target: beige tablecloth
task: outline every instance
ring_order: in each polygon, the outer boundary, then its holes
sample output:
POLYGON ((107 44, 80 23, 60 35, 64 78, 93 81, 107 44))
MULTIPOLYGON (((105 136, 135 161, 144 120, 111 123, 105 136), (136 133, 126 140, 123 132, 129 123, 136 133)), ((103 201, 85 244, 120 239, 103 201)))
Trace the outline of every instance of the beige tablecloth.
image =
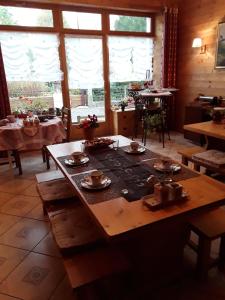
POLYGON ((66 135, 64 127, 62 123, 61 119, 56 117, 52 120, 48 120, 48 121, 44 123, 40 123, 40 125, 36 127, 37 126, 26 128, 22 126, 22 122, 14 123, 10 123, 5 126, 0 127, 0 150, 30 150, 41 149, 45 145, 49 145, 62 142, 66 135))

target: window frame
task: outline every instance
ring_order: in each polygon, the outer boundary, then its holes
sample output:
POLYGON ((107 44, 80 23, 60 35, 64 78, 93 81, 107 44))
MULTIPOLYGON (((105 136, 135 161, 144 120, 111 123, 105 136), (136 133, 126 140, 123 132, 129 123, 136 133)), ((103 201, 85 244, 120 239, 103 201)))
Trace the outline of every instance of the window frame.
POLYGON ((32 2, 23 3, 12 0, 3 0, 0 6, 10 6, 17 7, 47 9, 52 10, 53 22, 53 27, 38 27, 30 26, 8 25, 0 25, 0 31, 26 32, 43 33, 57 33, 59 38, 59 55, 61 71, 64 73, 64 77, 61 83, 63 102, 64 106, 70 107, 69 89, 65 45, 65 35, 98 36, 102 37, 103 55, 103 72, 105 95, 105 119, 104 123, 110 122, 110 109, 111 105, 110 92, 109 69, 109 51, 107 42, 109 36, 145 37, 154 39, 155 35, 155 13, 149 11, 143 12, 131 10, 120 10, 97 8, 84 7, 80 6, 63 5, 44 3, 30 3, 32 2), (91 30, 81 29, 63 28, 63 11, 69 11, 101 14, 102 30, 91 30), (150 32, 117 31, 110 30, 110 14, 119 15, 151 18, 151 28, 150 32))

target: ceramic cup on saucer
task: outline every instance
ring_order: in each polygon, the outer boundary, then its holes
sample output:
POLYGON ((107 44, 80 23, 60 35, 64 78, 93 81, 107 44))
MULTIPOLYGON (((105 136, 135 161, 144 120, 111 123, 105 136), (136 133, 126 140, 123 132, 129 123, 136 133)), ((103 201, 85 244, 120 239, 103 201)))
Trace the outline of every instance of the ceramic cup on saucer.
POLYGON ((139 145, 139 143, 134 141, 133 141, 130 143, 130 147, 132 151, 138 151, 139 145))
POLYGON ((75 163, 80 163, 81 161, 85 156, 85 154, 84 153, 80 151, 75 151, 77 152, 73 152, 71 155, 75 163))
POLYGON ((93 186, 97 186, 101 184, 102 182, 102 180, 104 176, 103 172, 99 170, 97 170, 92 172, 91 171, 90 178, 91 176, 91 181, 93 186))

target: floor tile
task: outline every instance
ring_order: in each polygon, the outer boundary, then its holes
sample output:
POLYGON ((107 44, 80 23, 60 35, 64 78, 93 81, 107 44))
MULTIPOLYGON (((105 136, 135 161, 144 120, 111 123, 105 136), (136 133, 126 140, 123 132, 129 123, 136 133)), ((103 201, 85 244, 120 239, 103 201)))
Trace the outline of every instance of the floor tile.
POLYGON ((0 300, 21 300, 21 299, 13 297, 6 295, 0 293, 0 300))
POLYGON ((48 223, 41 221, 23 218, 19 222, 14 225, 5 233, 1 236, 0 237, 0 244, 8 245, 11 246, 27 250, 31 250, 33 248, 47 235, 49 231, 49 227, 48 223))
POLYGON ((39 197, 26 196, 22 195, 19 195, 15 196, 5 203, 0 209, 1 212, 13 215, 20 216, 24 216, 35 207, 39 203, 40 199, 39 197))
MULTIPOLYGON (((56 258, 35 253, 30 253, 18 267, 4 280, 0 286, 0 292, 5 293, 9 295, 21 298, 25 300, 47 300, 51 296, 53 292, 65 275, 64 269, 61 260, 56 258)), ((63 299, 67 300, 63 296, 62 300, 63 299)))
POLYGON ((8 193, 0 192, 0 208, 2 206, 12 198, 15 196, 13 195, 8 193))
POLYGON ((18 249, 16 248, 3 245, 0 245, 0 281, 1 281, 7 277, 10 272, 14 270, 16 266, 20 263, 29 252, 21 249, 18 249))
POLYGON ((33 196, 39 196, 38 191, 37 193, 36 182, 32 184, 27 188, 21 192, 22 195, 33 196))
POLYGON ((24 216, 28 218, 35 219, 44 221, 48 221, 48 217, 47 216, 43 214, 43 210, 42 203, 40 203, 36 206, 24 216))
POLYGON ((9 180, 6 181, 8 182, 2 182, 4 183, 0 184, 0 191, 3 192, 9 192, 7 193, 18 195, 16 194, 20 193, 31 185, 33 183, 29 180, 23 179, 21 179, 17 177, 9 180))
POLYGON ((67 276, 66 276, 61 282, 54 292, 50 299, 51 300, 63 300, 61 299, 70 300, 78 300, 78 298, 76 297, 74 292, 69 283, 67 276))
POLYGON ((7 231, 9 229, 16 223, 20 220, 21 220, 21 218, 16 216, 12 216, 7 214, 0 213, 0 235, 1 235, 7 231))
POLYGON ((52 256, 57 257, 61 257, 60 251, 59 251, 57 246, 51 233, 51 231, 47 236, 42 239, 39 243, 32 251, 35 252, 52 256))

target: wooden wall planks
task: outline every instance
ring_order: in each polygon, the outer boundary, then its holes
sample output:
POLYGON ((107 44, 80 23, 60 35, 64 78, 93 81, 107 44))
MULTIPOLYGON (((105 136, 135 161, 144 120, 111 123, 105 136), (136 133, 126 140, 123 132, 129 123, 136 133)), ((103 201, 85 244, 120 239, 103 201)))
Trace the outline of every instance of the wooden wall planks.
POLYGON ((199 93, 212 96, 221 96, 225 97, 225 69, 220 70, 214 68, 217 37, 217 26, 219 21, 221 21, 225 14, 225 0, 190 0, 185 2, 183 6, 180 0, 179 9, 179 22, 178 45, 178 64, 177 68, 178 76, 177 86, 180 90, 178 94, 176 103, 177 107, 176 126, 180 131, 183 127, 184 115, 184 109, 186 104, 192 101, 197 97, 199 93), (203 43, 207 45, 207 50, 205 54, 201 54, 199 49, 192 48, 192 40, 196 37, 200 37, 203 39, 203 43))
POLYGON ((114 9, 130 9, 137 10, 152 11, 156 11, 160 10, 163 6, 167 6, 176 5, 177 1, 178 0, 150 0, 152 1, 144 0, 138 0, 140 1, 132 0, 40 0, 42 1, 36 0, 31 0, 27 1, 22 0, 18 0, 18 2, 26 2, 56 4, 69 5, 83 6, 90 7, 113 8, 114 9))

